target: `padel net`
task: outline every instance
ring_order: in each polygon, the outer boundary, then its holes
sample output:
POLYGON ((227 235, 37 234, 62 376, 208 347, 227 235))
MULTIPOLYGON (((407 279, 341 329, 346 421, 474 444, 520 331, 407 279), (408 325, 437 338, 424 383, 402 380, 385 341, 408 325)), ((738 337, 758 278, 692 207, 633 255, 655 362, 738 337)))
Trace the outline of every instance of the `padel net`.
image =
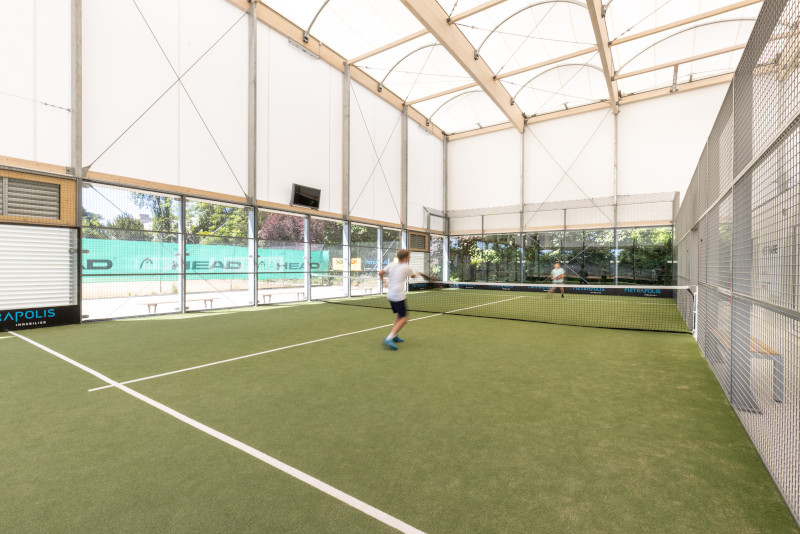
MULTIPOLYGON (((419 281, 413 279, 409 284, 406 300, 408 310, 412 312, 439 313, 576 326, 686 333, 691 333, 693 324, 694 295, 687 286, 609 285, 605 286, 525 284, 419 281)), ((389 302, 384 294, 369 294, 344 298, 323 299, 336 304, 383 308, 390 308, 389 302)))

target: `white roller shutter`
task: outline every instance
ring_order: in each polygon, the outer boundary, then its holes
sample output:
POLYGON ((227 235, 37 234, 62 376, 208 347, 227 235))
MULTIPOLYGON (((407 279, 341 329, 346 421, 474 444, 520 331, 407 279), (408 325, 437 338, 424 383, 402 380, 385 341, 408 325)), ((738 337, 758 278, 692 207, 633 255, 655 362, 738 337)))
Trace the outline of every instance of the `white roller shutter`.
POLYGON ((61 306, 77 304, 77 270, 75 250, 77 246, 76 229, 42 227, 25 225, 8 225, 0 224, 0 310, 14 309, 28 307, 61 306))

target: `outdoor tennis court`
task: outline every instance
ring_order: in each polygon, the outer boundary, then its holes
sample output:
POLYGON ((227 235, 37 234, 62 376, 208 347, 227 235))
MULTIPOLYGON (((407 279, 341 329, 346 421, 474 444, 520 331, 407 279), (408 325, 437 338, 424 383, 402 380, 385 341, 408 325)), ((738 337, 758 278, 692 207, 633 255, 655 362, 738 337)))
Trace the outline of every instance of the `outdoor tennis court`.
POLYGON ((797 532, 797 525, 694 341, 690 335, 576 327, 414 312, 397 353, 380 346, 393 318, 391 311, 325 303, 303 304, 77 325, 0 334, 0 479, 0 532, 172 531, 345 532, 734 532, 797 532), (112 387, 93 372, 125 385, 112 387))

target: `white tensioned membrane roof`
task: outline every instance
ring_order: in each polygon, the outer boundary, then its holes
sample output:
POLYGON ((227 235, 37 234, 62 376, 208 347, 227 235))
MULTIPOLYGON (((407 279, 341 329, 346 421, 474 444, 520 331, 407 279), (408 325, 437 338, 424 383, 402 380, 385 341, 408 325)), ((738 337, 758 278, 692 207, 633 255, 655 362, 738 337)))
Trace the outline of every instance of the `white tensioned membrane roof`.
MULTIPOLYGON (((616 82, 617 102, 635 94, 666 88, 681 89, 681 85, 734 72, 762 4, 758 0, 603 0, 523 0, 439 0, 435 14, 455 26, 490 69, 520 113, 532 117, 604 102, 611 106, 610 81, 616 82), (592 8, 605 14, 599 18, 598 28, 604 26, 609 41, 603 44, 597 36, 589 13, 592 8), (610 48, 610 73, 605 72, 601 57, 610 48)), ((510 122, 508 117, 415 15, 399 0, 268 0, 263 2, 355 65, 416 109, 449 135, 510 122)))

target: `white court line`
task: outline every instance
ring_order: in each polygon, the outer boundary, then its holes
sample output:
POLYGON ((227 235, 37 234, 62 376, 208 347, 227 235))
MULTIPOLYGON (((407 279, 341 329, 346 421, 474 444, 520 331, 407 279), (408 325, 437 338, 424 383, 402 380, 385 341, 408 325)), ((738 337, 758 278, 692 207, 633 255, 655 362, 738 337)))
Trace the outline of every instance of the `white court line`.
MULTIPOLYGON (((371 328, 337 335, 282 347, 259 352, 200 365, 126 381, 118 382, 121 384, 128 384, 181 373, 253 357, 297 347, 334 339, 393 326, 393 323, 371 328)), ((503 300, 454 310, 446 312, 430 315, 424 317, 412 319, 408 322, 421 320, 484 306, 517 299, 525 297, 519 296, 503 300)), ((114 386, 107 385, 90 389, 87 391, 92 392, 109 388, 114 386)))
POLYGON ((0 340, 5 339, 10 339, 13 337, 11 336, 2 336, 1 338, 0 336, 0 340))
POLYGON ((88 367, 19 334, 10 332, 13 335, 31 344, 92 375, 114 387, 195 428, 223 442, 228 444, 265 463, 313 487, 401 532, 415 534, 425 534, 419 530, 396 518, 362 501, 268 455, 248 445, 197 421, 171 408, 125 386, 88 367))

